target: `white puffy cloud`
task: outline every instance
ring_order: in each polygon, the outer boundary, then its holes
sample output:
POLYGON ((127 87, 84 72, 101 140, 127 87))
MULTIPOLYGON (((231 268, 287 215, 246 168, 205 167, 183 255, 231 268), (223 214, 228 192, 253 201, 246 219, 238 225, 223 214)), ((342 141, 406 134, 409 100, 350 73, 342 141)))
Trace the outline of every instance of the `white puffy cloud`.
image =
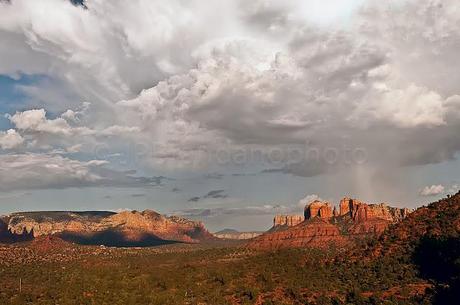
POLYGON ((306 196, 300 200, 299 199, 298 206, 303 209, 308 204, 316 200, 322 200, 318 195, 314 194, 311 194, 306 196))
MULTIPOLYGON (((93 129, 89 127, 80 125, 80 118, 85 114, 89 107, 88 103, 84 103, 82 110, 76 111, 69 109, 64 112, 59 116, 53 119, 48 118, 45 109, 35 109, 18 112, 12 115, 8 114, 6 116, 11 122, 15 128, 23 133, 31 135, 35 140, 39 139, 43 142, 54 140, 56 136, 61 136, 68 142, 69 140, 82 141, 82 137, 86 137, 87 141, 93 137, 112 136, 122 136, 135 134, 139 132, 139 128, 135 126, 127 126, 113 125, 105 127, 98 127, 93 129), (78 137, 73 139, 68 136, 73 136, 78 137)), ((18 135, 16 131, 12 129, 8 131, 10 137, 18 135)))
POLYGON ((0 132, 0 148, 5 149, 12 149, 17 147, 21 145, 24 141, 23 137, 16 131, 12 129, 10 129, 5 132, 1 131, 0 132))
POLYGON ((446 188, 442 185, 432 185, 430 186, 426 186, 420 191, 420 195, 423 196, 436 196, 441 194, 444 193, 445 189, 446 188))
POLYGON ((34 109, 21 112, 17 112, 12 116, 7 116, 10 120, 15 126, 18 129, 24 131, 31 131, 48 133, 53 134, 57 134, 70 135, 71 131, 71 128, 67 121, 62 118, 50 119, 46 119, 46 111, 43 109, 34 109))

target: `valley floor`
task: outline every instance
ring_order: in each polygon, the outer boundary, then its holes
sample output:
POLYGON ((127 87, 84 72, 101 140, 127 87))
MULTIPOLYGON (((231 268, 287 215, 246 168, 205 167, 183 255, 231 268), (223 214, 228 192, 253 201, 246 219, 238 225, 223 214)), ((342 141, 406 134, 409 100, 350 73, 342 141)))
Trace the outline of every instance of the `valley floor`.
POLYGON ((159 304, 163 305, 186 304, 210 304, 214 305, 239 304, 416 304, 429 304, 429 296, 430 284, 418 277, 414 267, 402 258, 388 258, 366 261, 350 259, 336 250, 321 251, 317 250, 293 249, 274 252, 259 252, 246 249, 237 243, 227 244, 197 245, 178 244, 152 248, 116 248, 75 246, 55 247, 50 243, 44 242, 30 245, 0 247, 0 304, 112 304, 159 304))

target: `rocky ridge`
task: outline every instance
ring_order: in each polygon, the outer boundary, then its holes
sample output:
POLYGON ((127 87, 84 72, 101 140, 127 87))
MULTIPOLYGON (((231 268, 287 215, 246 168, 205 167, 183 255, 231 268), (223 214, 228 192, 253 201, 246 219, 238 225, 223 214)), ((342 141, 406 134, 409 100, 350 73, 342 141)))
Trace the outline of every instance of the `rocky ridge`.
POLYGON ((151 210, 141 212, 135 211, 124 211, 119 213, 102 211, 86 212, 34 212, 14 213, 3 218, 3 231, 0 235, 19 236, 30 235, 34 238, 51 235, 57 236, 65 240, 86 244, 100 244, 130 246, 157 244, 173 241, 195 243, 207 239, 213 238, 201 222, 193 221, 175 216, 167 217, 151 210))

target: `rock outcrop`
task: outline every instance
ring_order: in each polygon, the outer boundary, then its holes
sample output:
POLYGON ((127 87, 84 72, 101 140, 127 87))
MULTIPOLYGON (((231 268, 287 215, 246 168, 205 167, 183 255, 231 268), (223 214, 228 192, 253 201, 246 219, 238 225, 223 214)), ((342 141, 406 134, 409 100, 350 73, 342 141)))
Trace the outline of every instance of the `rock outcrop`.
POLYGON ((333 242, 336 246, 344 246, 349 244, 350 242, 340 231, 339 227, 326 220, 317 217, 304 222, 296 226, 290 228, 286 230, 269 233, 264 234, 254 239, 248 244, 249 248, 260 249, 274 249, 298 247, 306 247, 308 246, 320 248, 327 247, 333 242))
POLYGON ((273 227, 284 226, 291 227, 297 225, 302 222, 303 222, 304 219, 303 216, 299 215, 276 215, 274 218, 273 227))
POLYGON ((385 204, 368 204, 355 199, 343 198, 339 204, 339 209, 335 208, 333 210, 331 203, 316 200, 307 205, 304 210, 305 217, 304 221, 292 227, 282 230, 274 230, 273 228, 264 234, 252 240, 248 245, 250 248, 267 249, 273 249, 287 247, 302 247, 306 246, 319 247, 326 247, 330 245, 339 246, 343 246, 351 244, 357 239, 370 236, 380 236, 390 224, 398 222, 405 218, 410 212, 410 210, 390 207, 385 204))
POLYGON ((318 200, 316 200, 306 206, 304 210, 304 214, 305 220, 307 220, 316 217, 327 219, 332 217, 333 215, 331 204, 327 202, 323 202, 318 200))
POLYGON ((20 235, 26 232, 36 238, 42 236, 55 235, 67 240, 79 243, 116 245, 125 246, 138 246, 160 244, 169 241, 189 242, 193 243, 201 240, 213 238, 212 234, 208 232, 202 223, 174 216, 168 217, 151 210, 141 212, 135 211, 126 211, 118 213, 98 211, 94 212, 35 212, 15 213, 6 218, 9 232, 14 235, 20 235))

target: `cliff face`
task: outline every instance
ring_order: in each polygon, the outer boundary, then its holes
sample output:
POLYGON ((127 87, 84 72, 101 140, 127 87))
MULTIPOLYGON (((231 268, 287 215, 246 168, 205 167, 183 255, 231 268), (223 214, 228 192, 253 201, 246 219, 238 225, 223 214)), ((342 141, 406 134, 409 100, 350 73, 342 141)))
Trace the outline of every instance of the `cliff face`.
POLYGON ((100 241, 103 245, 105 240, 114 240, 118 240, 122 243, 125 242, 129 245, 135 245, 137 241, 143 245, 149 241, 152 243, 166 241, 197 242, 204 239, 213 238, 201 222, 193 221, 178 217, 166 217, 153 211, 147 210, 142 212, 128 211, 118 213, 108 212, 39 212, 17 213, 10 215, 7 220, 8 230, 13 234, 18 235, 27 232, 35 237, 53 235, 74 241, 80 241, 90 243, 93 238, 95 243, 100 241))
POLYGON ((304 220, 302 216, 300 215, 276 215, 274 219, 273 226, 276 227, 281 226, 285 226, 289 227, 294 226, 300 223, 304 220))
POLYGON ((305 217, 304 221, 296 225, 283 230, 271 230, 264 234, 256 238, 247 245, 251 248, 268 249, 273 249, 287 247, 302 247, 306 246, 321 247, 326 247, 332 244, 336 246, 345 246, 357 239, 369 236, 377 236, 383 233, 390 224, 401 221, 411 212, 407 209, 402 209, 390 207, 384 204, 368 204, 355 199, 345 198, 339 202, 339 210, 333 208, 329 202, 315 201, 307 205, 304 210, 305 217))
POLYGON ((333 213, 331 205, 329 202, 324 202, 317 200, 316 200, 311 203, 305 206, 304 213, 305 220, 311 219, 315 217, 326 219, 333 217, 333 213))

